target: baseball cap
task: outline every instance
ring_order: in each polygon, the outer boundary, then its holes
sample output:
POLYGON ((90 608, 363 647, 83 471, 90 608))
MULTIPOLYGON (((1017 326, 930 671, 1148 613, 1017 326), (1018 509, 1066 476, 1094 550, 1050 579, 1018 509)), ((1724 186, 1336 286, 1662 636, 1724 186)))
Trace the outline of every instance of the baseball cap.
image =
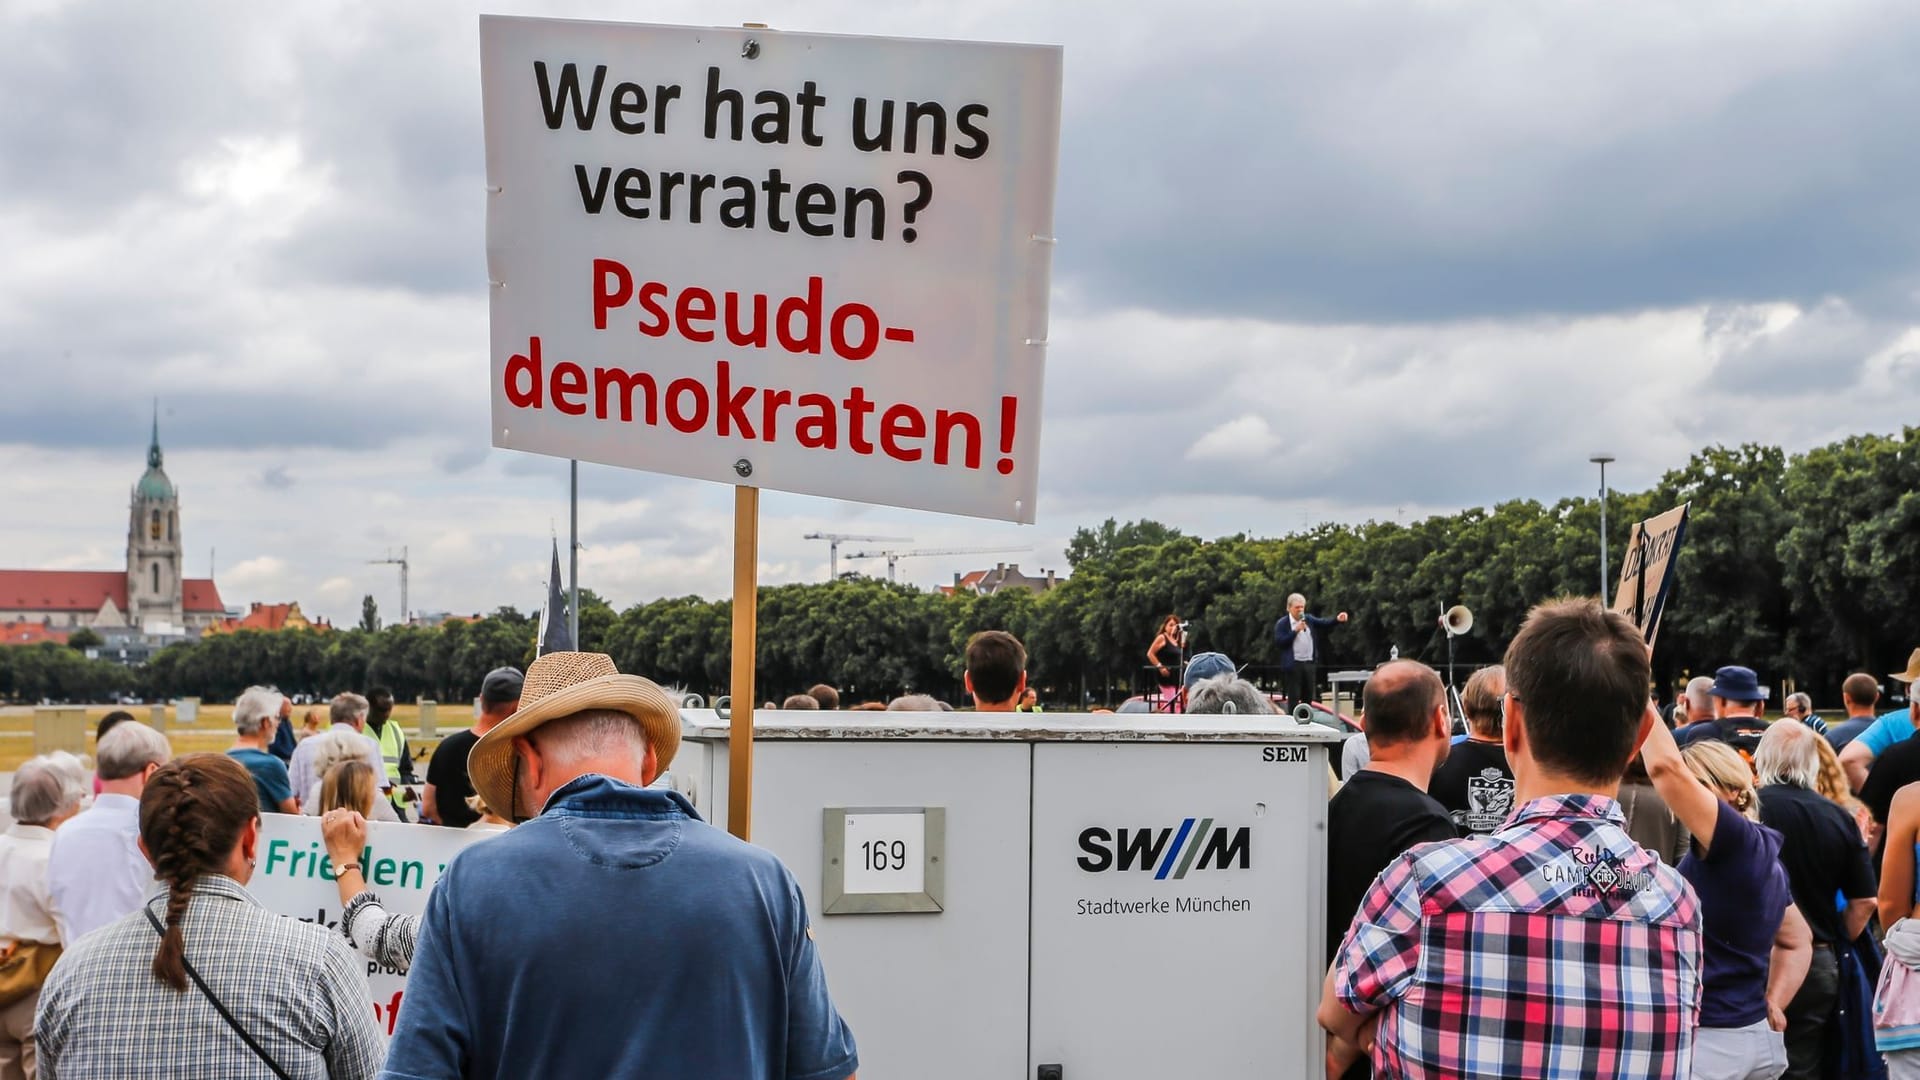
POLYGON ((495 669, 487 673, 483 680, 480 696, 483 706, 497 705, 518 700, 522 696, 523 674, 519 669, 508 666, 495 669))
POLYGON ((1237 669, 1229 657, 1217 652, 1204 652, 1194 656, 1188 664, 1184 679, 1185 686, 1191 687, 1201 680, 1218 676, 1237 674, 1237 669))

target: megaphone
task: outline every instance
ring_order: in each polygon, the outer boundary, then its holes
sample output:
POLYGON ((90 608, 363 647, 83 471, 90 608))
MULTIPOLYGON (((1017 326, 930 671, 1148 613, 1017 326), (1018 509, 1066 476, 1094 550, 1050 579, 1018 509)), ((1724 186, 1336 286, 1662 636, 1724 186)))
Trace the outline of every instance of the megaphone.
POLYGON ((1469 632, 1475 623, 1472 612, 1463 605, 1455 605, 1444 613, 1438 621, 1449 637, 1463 635, 1469 632))
POLYGON ((1316 711, 1311 705, 1303 703, 1294 707, 1292 715, 1298 722, 1316 722, 1316 711))

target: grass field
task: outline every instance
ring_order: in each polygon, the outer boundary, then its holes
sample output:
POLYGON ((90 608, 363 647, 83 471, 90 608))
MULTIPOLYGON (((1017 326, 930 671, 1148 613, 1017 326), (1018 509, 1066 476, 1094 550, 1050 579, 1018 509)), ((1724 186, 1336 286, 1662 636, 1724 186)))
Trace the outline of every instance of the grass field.
MULTIPOLYGON (((176 710, 169 705, 167 734, 176 753, 224 751, 233 744, 232 705, 201 705, 194 724, 185 728, 178 726, 176 710)), ((439 705, 437 712, 437 732, 430 741, 419 738, 419 707, 411 704, 396 704, 393 715, 407 733, 413 756, 422 763, 443 736, 465 728, 471 724, 471 707, 462 702, 439 705)), ((0 706, 0 772, 11 772, 33 754, 34 709, 29 706, 0 706)), ((101 718, 121 705, 87 705, 88 752, 92 749, 92 732, 101 718)), ((124 707, 143 723, 148 719, 149 706, 124 707)), ((306 710, 297 705, 293 714, 297 734, 306 710)), ((323 731, 325 726, 325 707, 319 706, 323 731)))

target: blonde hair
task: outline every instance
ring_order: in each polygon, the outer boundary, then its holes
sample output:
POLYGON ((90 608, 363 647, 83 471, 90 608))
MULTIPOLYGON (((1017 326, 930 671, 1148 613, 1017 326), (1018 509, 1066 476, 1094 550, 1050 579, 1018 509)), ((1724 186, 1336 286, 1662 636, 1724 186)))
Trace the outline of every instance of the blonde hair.
POLYGON ((1857 815, 1864 805, 1860 800, 1853 795, 1844 770, 1840 764, 1836 753, 1825 738, 1817 739, 1820 762, 1818 780, 1816 789, 1819 794, 1842 807, 1850 814, 1857 815))
POLYGON ((373 770, 364 760, 351 760, 336 764, 326 772, 321 785, 321 812, 343 808, 357 811, 364 817, 372 816, 376 794, 373 770))
POLYGON ((1830 744, 1824 738, 1816 740, 1820 761, 1816 787, 1817 792, 1828 799, 1843 803, 1851 797, 1851 790, 1844 771, 1830 744))
POLYGON ((1696 777, 1708 786, 1724 796, 1726 801, 1744 816, 1755 822, 1759 821, 1759 808, 1752 770, 1741 756, 1726 744, 1718 741, 1700 741, 1689 745, 1682 750, 1683 759, 1696 777))

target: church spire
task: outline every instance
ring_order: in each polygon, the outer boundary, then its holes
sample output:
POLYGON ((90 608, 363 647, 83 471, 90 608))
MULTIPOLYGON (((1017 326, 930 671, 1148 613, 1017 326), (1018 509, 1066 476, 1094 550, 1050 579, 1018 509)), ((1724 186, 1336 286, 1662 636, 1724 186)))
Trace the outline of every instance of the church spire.
POLYGON ((158 469, 162 467, 163 456, 158 437, 158 420, 157 397, 155 397, 153 405, 152 434, 147 456, 148 463, 150 468, 158 469))

